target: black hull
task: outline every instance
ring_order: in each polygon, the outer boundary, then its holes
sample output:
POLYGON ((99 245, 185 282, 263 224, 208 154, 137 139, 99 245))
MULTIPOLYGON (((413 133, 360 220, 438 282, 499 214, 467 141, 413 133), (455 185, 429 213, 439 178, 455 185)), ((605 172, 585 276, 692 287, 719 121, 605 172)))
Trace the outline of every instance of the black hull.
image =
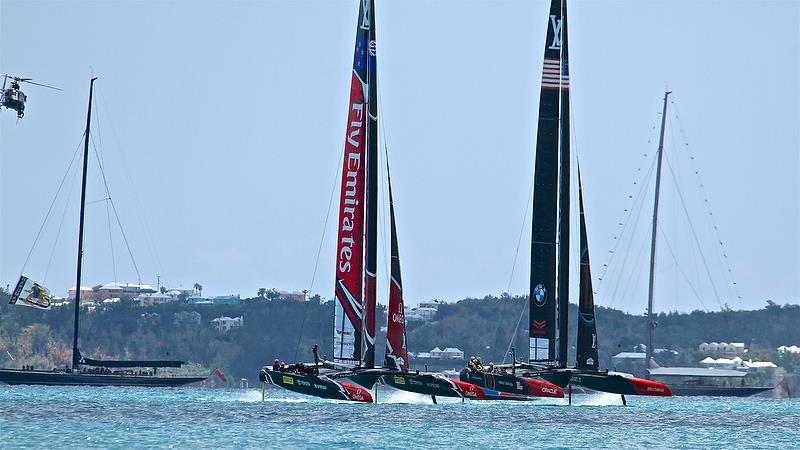
POLYGON ((419 374, 407 373, 399 373, 381 375, 381 380, 386 384, 400 390, 426 395, 448 397, 463 397, 459 392, 454 384, 448 380, 436 375, 423 373, 419 374))
POLYGON ((95 386, 130 386, 153 387, 176 387, 203 381, 207 377, 167 377, 100 374, 66 373, 38 371, 27 371, 11 369, 0 369, 0 382, 12 385, 95 386))
MULTIPOLYGON (((464 368, 460 373, 459 379, 465 382, 474 384, 480 387, 494 390, 505 393, 526 396, 563 398, 564 394, 561 386, 549 379, 542 380, 541 374, 537 372, 518 371, 517 375, 505 373, 500 373, 474 372, 464 368)), ((557 378, 561 377, 560 381, 566 386, 569 382, 570 373, 559 373, 557 378)))
POLYGON ((350 392, 343 383, 332 379, 325 375, 299 374, 285 372, 275 371, 264 368, 260 373, 259 379, 263 382, 267 382, 276 386, 298 393, 322 398, 351 401, 372 402, 371 396, 366 389, 360 386, 347 385, 354 392, 350 392))
POLYGON ((571 378, 571 383, 591 390, 622 395, 637 395, 638 393, 629 380, 621 376, 612 374, 584 372, 574 372, 571 378))
POLYGON ((688 387, 676 386, 672 385, 670 388, 674 396, 702 396, 725 397, 749 397, 764 392, 772 390, 772 387, 694 387, 692 386, 688 387))
POLYGON ((528 392, 521 380, 522 377, 509 374, 483 373, 476 373, 465 369, 460 372, 460 380, 466 382, 475 384, 481 387, 492 389, 502 392, 523 395, 528 395, 528 392))

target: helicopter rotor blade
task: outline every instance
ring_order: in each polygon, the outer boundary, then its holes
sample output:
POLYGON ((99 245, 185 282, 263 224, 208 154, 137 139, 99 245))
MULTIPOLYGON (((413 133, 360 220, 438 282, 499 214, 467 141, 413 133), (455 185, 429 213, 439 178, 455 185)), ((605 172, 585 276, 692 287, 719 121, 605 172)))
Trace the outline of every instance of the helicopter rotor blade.
POLYGON ((52 89, 62 91, 62 89, 55 87, 39 83, 34 82, 29 78, 27 79, 21 79, 18 81, 31 84, 52 89))

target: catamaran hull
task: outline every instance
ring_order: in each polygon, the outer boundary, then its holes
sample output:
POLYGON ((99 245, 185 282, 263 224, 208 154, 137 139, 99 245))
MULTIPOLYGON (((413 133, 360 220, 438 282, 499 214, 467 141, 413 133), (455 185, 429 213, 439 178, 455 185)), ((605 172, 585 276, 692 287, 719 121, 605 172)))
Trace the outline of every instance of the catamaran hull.
POLYGON ((358 402, 371 403, 373 402, 372 396, 366 388, 341 381, 332 379, 326 376, 308 375, 303 375, 284 372, 278 372, 266 369, 262 369, 259 378, 262 382, 266 382, 294 392, 324 398, 358 402))
POLYGON ((381 376, 381 380, 386 384, 398 389, 425 395, 464 398, 475 400, 509 400, 524 401, 531 400, 529 396, 506 393, 478 386, 474 384, 458 380, 453 380, 437 374, 424 374, 396 373, 381 376))
POLYGON ((381 376, 381 381, 386 384, 398 389, 419 394, 448 397, 464 397, 462 390, 453 381, 443 377, 429 374, 396 373, 398 374, 389 374, 381 376))
POLYGON ((669 396, 674 395, 669 387, 662 383, 655 381, 632 377, 625 377, 617 374, 598 372, 582 372, 578 371, 573 373, 570 382, 577 385, 596 391, 625 395, 669 396))
POLYGON ((0 382, 12 385, 51 385, 56 386, 60 385, 69 386, 131 386, 154 387, 177 387, 202 381, 207 377, 171 377, 135 376, 104 374, 81 374, 37 371, 27 371, 11 369, 0 369, 0 382))
POLYGON ((468 369, 463 369, 460 373, 460 381, 474 384, 482 388, 495 390, 505 393, 527 396, 558 398, 564 398, 564 392, 562 388, 552 382, 532 377, 509 374, 487 373, 481 373, 473 372, 468 369))

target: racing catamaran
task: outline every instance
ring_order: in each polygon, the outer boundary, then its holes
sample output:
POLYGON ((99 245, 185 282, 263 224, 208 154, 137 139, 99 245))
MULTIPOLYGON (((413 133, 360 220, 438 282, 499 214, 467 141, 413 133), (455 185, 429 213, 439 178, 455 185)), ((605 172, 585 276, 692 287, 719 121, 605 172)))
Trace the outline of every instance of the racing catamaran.
POLYGON ((337 259, 336 263, 333 356, 332 361, 321 361, 315 347, 313 368, 307 373, 287 373, 276 366, 262 368, 260 380, 303 394, 354 401, 373 402, 370 393, 361 386, 343 382, 341 378, 354 375, 354 370, 374 369, 377 246, 378 152, 376 53, 374 18, 374 0, 362 0, 359 7, 343 162, 338 220, 337 259))
POLYGON ((569 74, 567 17, 566 0, 551 0, 545 46, 541 86, 534 177, 530 291, 529 296, 529 357, 527 362, 512 361, 511 374, 484 373, 464 368, 460 375, 461 380, 507 392, 519 393, 530 388, 532 381, 540 377, 564 389, 572 382, 596 390, 621 394, 625 394, 670 395, 668 388, 662 384, 621 374, 598 371, 596 332, 582 197, 580 187, 581 243, 581 265, 578 349, 578 360, 575 368, 567 368, 569 308, 570 214, 570 184, 571 180, 569 74))

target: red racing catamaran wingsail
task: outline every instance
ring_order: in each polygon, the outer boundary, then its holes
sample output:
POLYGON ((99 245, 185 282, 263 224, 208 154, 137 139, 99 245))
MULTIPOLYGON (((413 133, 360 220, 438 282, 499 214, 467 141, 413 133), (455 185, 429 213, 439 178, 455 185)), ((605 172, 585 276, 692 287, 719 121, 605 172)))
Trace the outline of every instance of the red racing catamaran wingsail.
POLYGON ((316 348, 314 365, 295 365, 292 371, 282 370, 278 364, 262 369, 260 379, 293 391, 321 397, 364 402, 373 402, 367 389, 340 380, 355 369, 372 368, 374 364, 376 289, 375 276, 377 261, 377 110, 377 86, 375 62, 374 0, 361 0, 359 8, 344 150, 339 211, 336 259, 334 328, 332 361, 323 363, 321 368, 316 348))

